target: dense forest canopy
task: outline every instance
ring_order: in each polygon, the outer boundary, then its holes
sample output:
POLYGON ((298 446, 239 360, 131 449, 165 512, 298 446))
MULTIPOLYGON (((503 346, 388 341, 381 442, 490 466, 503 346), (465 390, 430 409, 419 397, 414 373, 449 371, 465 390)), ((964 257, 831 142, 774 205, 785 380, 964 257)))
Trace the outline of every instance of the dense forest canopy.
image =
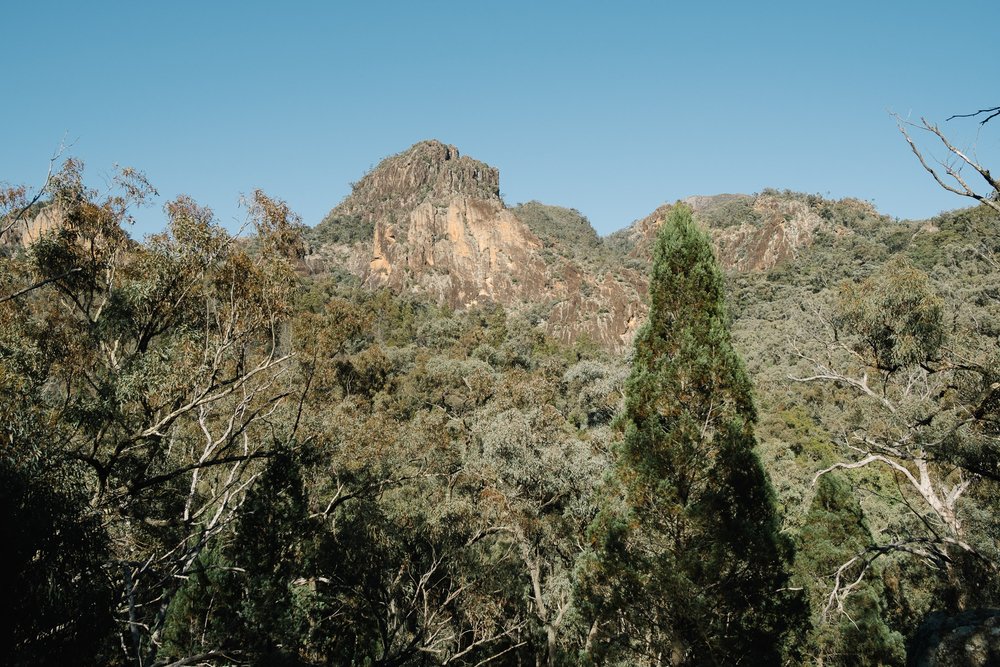
MULTIPOLYGON (((130 212, 154 191, 140 172, 124 169, 107 193, 88 189, 76 160, 57 167, 39 191, 11 186, 0 192, 0 466, 9 615, 0 644, 3 664, 212 665, 756 664, 899 665, 948 649, 954 628, 969 635, 997 624, 1000 478, 1000 215, 989 202, 919 222, 892 220, 861 202, 774 191, 677 203, 615 236, 600 239, 578 212, 531 202, 506 210, 488 167, 430 141, 422 146, 452 165, 395 156, 408 190, 392 199, 386 172, 375 171, 317 229, 307 229, 284 202, 257 191, 245 201, 250 233, 231 235, 202 206, 183 196, 167 205, 165 230, 138 242, 127 234, 130 212), (470 283, 446 283, 442 261, 463 250, 454 221, 494 221, 513 231, 491 243, 529 243, 508 300, 480 297, 455 305, 470 283), (594 337, 642 314, 634 340, 594 337), (648 315, 622 303, 631 289, 647 294, 648 315), (386 223, 405 199, 410 222, 386 223), (806 242, 775 244, 793 230, 806 242)), ((993 646, 979 646, 981 664, 997 658, 993 646)), ((511 260, 494 251, 488 268, 511 260)))

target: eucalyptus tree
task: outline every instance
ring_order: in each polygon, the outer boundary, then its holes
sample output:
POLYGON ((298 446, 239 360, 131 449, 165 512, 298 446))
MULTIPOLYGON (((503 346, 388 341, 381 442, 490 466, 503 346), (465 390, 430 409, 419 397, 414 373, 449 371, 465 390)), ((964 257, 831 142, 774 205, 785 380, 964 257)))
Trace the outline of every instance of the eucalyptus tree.
MULTIPOLYGON (((99 521, 110 541, 106 573, 120 593, 115 608, 128 661, 142 665, 155 663, 167 611, 180 586, 199 562, 199 555, 229 528, 274 444, 291 436, 278 418, 292 394, 284 378, 293 354, 284 332, 294 275, 292 268, 297 221, 285 205, 257 192, 249 203, 258 252, 214 223, 211 212, 183 196, 167 205, 168 229, 138 244, 126 232, 131 210, 154 191, 139 173, 124 169, 113 190, 104 196, 84 186, 81 164, 70 161, 48 181, 42 203, 54 224, 24 250, 15 250, 7 259, 6 294, 1 305, 0 375, 12 382, 9 407, 21 406, 39 428, 29 445, 43 449, 42 456, 70 467, 89 500, 88 514, 99 521)), ((24 434, 13 421, 2 420, 3 439, 20 440, 24 434)))
MULTIPOLYGON (((825 611, 845 611, 849 595, 862 586, 867 571, 883 558, 915 557, 940 574, 948 592, 942 602, 959 609, 978 598, 988 602, 996 593, 996 522, 990 519, 1000 470, 1000 442, 997 425, 1000 420, 1000 358, 992 323, 999 309, 988 285, 975 300, 950 302, 941 297, 938 285, 903 257, 894 258, 864 280, 841 286, 823 343, 812 352, 799 352, 803 372, 789 376, 793 381, 834 385, 856 398, 846 413, 832 415, 838 419, 839 460, 817 472, 814 481, 834 471, 879 468, 893 481, 883 493, 905 511, 867 544, 846 558, 834 572, 825 611)), ((974 274, 963 277, 986 281, 994 271, 990 257, 979 257, 974 274)))

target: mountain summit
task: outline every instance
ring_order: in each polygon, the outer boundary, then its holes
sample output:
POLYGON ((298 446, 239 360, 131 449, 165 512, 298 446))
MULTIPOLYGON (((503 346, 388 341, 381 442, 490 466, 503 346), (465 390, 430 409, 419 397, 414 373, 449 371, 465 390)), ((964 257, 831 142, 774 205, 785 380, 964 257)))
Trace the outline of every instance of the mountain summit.
POLYGON ((440 301, 459 308, 489 301, 504 302, 534 296, 545 282, 545 264, 537 254, 542 242, 506 208, 499 195, 499 171, 483 163, 461 155, 454 146, 427 140, 384 160, 354 186, 352 193, 328 215, 320 227, 353 224, 371 228, 371 253, 363 273, 366 284, 430 292, 440 301))
POLYGON ((351 194, 332 210, 312 232, 314 265, 344 268, 359 277, 365 285, 422 293, 458 309, 496 303, 515 308, 534 309, 547 333, 567 342, 584 336, 614 350, 629 342, 644 309, 638 287, 644 283, 643 272, 627 270, 614 278, 607 269, 621 264, 616 254, 613 261, 587 220, 577 212, 532 202, 509 210, 499 196, 499 170, 461 154, 456 147, 436 141, 424 141, 382 161, 353 186, 351 194))
POLYGON ((351 194, 325 217, 321 226, 349 216, 358 216, 368 221, 373 222, 414 208, 427 199, 440 200, 462 195, 486 201, 500 202, 499 171, 484 163, 462 155, 456 147, 436 140, 418 142, 404 152, 386 158, 353 185, 351 194))
MULTIPOLYGON (((564 343, 585 338, 613 351, 626 347, 645 316, 646 275, 656 232, 674 204, 665 204, 631 226, 602 239, 578 211, 532 202, 508 208, 500 197, 498 169, 461 154, 456 147, 430 139, 385 159, 352 186, 352 191, 311 233, 313 252, 307 261, 316 269, 333 268, 353 274, 367 287, 420 293, 457 309, 497 303, 518 310, 530 310, 546 332, 564 343)), ((870 205, 856 200, 829 201, 817 196, 769 190, 757 195, 729 194, 686 198, 698 223, 709 231, 721 265, 727 272, 765 272, 808 251, 818 235, 851 235, 852 221, 878 215, 870 205)))

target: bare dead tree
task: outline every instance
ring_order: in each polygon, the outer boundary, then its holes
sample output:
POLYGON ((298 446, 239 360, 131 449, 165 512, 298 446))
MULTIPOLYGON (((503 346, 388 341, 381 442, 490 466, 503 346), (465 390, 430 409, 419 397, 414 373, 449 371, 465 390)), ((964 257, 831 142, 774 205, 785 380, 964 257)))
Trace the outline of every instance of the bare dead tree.
MULTIPOLYGON (((287 376, 294 354, 285 334, 293 269, 281 254, 252 252, 247 243, 215 225, 211 212, 182 197, 168 206, 169 228, 142 245, 131 241, 123 228, 131 208, 154 191, 141 173, 125 168, 106 197, 83 186, 81 164, 69 159, 61 169, 48 175, 45 186, 31 199, 20 189, 2 202, 11 212, 0 220, 8 232, 44 197, 52 208, 57 227, 34 244, 32 252, 11 258, 11 294, 0 299, 3 312, 24 346, 34 345, 38 336, 64 341, 74 352, 60 351, 31 398, 46 412, 54 453, 73 462, 91 497, 90 508, 108 530, 113 556, 108 566, 122 593, 117 611, 122 622, 122 651, 131 664, 155 665, 171 601, 200 563, 200 556, 233 524, 250 488, 279 443, 289 440, 284 411, 293 393, 287 376)), ((258 192, 249 217, 258 229, 258 241, 276 246, 292 242, 288 208, 258 192)))
POLYGON ((980 125, 984 125, 992 119, 1000 115, 1000 106, 990 108, 982 109, 975 112, 967 114, 955 114, 947 118, 946 122, 955 118, 968 118, 977 117, 984 114, 987 117, 980 121, 980 125))
MULTIPOLYGON (((896 121, 898 127, 921 165, 943 189, 954 194, 972 199, 1000 213, 1000 180, 993 176, 988 168, 979 163, 973 152, 963 150, 956 146, 937 125, 922 117, 919 124, 905 120, 894 112, 893 117, 896 121), (938 166, 932 166, 909 132, 907 128, 914 128, 929 133, 941 142, 948 155, 945 160, 934 160, 938 166), (978 177, 985 181, 988 189, 984 192, 974 187, 962 172, 967 168, 973 170, 978 177)), ((1000 107, 979 110, 975 113, 953 115, 948 119, 974 117, 986 114, 980 125, 984 125, 990 120, 1000 114, 1000 107)))
MULTIPOLYGON (((849 397, 852 415, 842 421, 834 416, 828 427, 838 432, 839 458, 814 474, 813 485, 830 472, 880 467, 891 474, 901 506, 908 510, 873 543, 841 565, 835 573, 826 612, 844 609, 844 600, 856 588, 875 560, 895 554, 916 557, 952 577, 957 556, 981 560, 980 549, 989 549, 981 539, 967 533, 963 520, 966 499, 981 482, 997 478, 988 468, 996 443, 994 420, 1000 383, 992 361, 992 343, 970 332, 966 334, 947 327, 944 304, 926 276, 901 259, 889 263, 861 284, 842 287, 833 317, 818 312, 793 349, 802 370, 787 377, 794 383, 824 384, 849 397)), ((952 314, 952 324, 959 321, 957 312, 952 314)))
POLYGON ((950 561, 948 555, 940 550, 938 545, 924 538, 915 538, 893 541, 885 544, 873 545, 865 549, 839 566, 833 575, 833 584, 822 613, 822 618, 827 618, 834 612, 849 616, 845 604, 850 594, 864 579, 876 561, 884 556, 903 553, 918 557, 940 569, 944 569, 950 561))
MULTIPOLYGON (((831 355, 827 360, 800 353, 799 357, 817 369, 812 375, 788 377, 796 383, 828 383, 849 390, 875 415, 869 422, 841 435, 839 444, 845 458, 816 472, 812 481, 814 486, 822 476, 837 470, 855 470, 872 466, 881 466, 891 471, 900 486, 899 492, 919 528, 918 534, 870 545, 840 565, 835 572, 823 617, 835 612, 846 614, 845 601, 862 581, 876 560, 893 555, 916 556, 938 570, 947 570, 952 561, 950 550, 955 549, 975 555, 977 550, 966 540, 958 505, 978 476, 941 461, 938 445, 944 440, 970 426, 972 420, 930 407, 929 411, 916 409, 917 405, 930 406, 934 397, 953 379, 918 367, 889 389, 870 378, 867 372, 855 374, 839 368, 831 355)), ((846 350, 844 346, 833 344, 830 349, 846 350)))

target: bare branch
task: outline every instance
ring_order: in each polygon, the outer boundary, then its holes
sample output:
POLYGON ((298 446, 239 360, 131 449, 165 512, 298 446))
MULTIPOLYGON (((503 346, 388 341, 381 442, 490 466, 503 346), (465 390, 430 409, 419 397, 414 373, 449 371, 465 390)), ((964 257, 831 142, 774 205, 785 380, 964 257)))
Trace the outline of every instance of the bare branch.
POLYGON ((846 615, 845 603, 851 592, 863 581, 864 577, 876 560, 884 556, 896 553, 906 553, 920 557, 933 563, 936 567, 943 568, 950 560, 946 554, 940 551, 929 541, 924 539, 910 539, 879 545, 872 545, 838 567, 834 574, 834 584, 822 613, 822 618, 827 618, 835 606, 838 612, 846 615), (850 571, 856 565, 861 566, 857 575, 845 583, 850 571))
POLYGON ((23 221, 25 215, 38 203, 48 190, 48 187, 52 181, 54 166, 67 148, 64 138, 52 155, 49 160, 46 176, 42 185, 31 199, 21 206, 0 229, 0 238, 19 223, 23 221))
POLYGON ((981 109, 975 112, 967 114, 955 114, 947 118, 946 117, 946 122, 956 118, 969 118, 976 117, 983 114, 989 114, 986 118, 980 121, 980 125, 984 125, 992 119, 1000 115, 1000 106, 985 109, 981 109))
POLYGON ((191 665, 202 664, 209 660, 220 658, 231 662, 236 660, 240 652, 234 651, 211 650, 203 653, 182 658, 172 661, 158 661, 152 664, 151 667, 182 667, 191 665))
POLYGON ((1000 188, 1000 183, 990 174, 989 170, 975 162, 962 151, 955 147, 939 129, 925 119, 921 119, 922 126, 901 119, 897 114, 892 114, 896 120, 898 128, 910 146, 912 151, 922 166, 943 189, 957 195, 973 199, 988 206, 1000 213, 1000 203, 996 199, 996 195, 1000 188), (945 173, 956 181, 960 187, 947 183, 937 171, 927 163, 922 153, 906 129, 906 124, 929 132, 937 136, 948 150, 965 164, 976 170, 993 190, 990 194, 984 195, 975 192, 961 177, 958 170, 948 165, 944 165, 945 173))
POLYGON ((80 267, 75 267, 59 275, 41 281, 6 296, 0 297, 0 303, 15 299, 29 292, 44 286, 44 285, 58 281, 82 270, 80 267))
POLYGON ((894 413, 896 410, 895 406, 886 398, 878 394, 868 386, 868 376, 866 372, 860 380, 859 380, 831 370, 825 367, 819 367, 819 373, 806 377, 787 376, 789 380, 801 383, 811 382, 820 380, 846 384, 857 389, 866 395, 878 401, 890 411, 894 413))
POLYGON ((859 461, 851 462, 839 462, 835 464, 817 472, 812 481, 813 486, 824 475, 835 470, 842 469, 856 469, 864 467, 875 462, 880 462, 885 464, 904 475, 913 485, 919 485, 916 479, 906 467, 893 460, 881 455, 874 454, 870 454, 859 461))

